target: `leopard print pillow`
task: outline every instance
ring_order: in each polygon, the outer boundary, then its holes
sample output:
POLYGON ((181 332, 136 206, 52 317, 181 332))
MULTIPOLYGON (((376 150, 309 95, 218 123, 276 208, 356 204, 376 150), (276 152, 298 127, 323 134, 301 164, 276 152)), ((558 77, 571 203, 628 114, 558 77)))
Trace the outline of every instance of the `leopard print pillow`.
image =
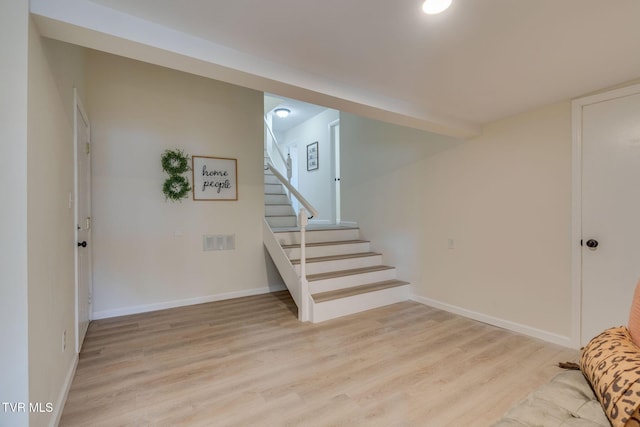
POLYGON ((634 344, 626 327, 618 327, 606 330, 591 340, 582 350, 580 362, 580 367, 583 373, 590 383, 594 391, 613 427, 640 427, 640 348, 634 344))

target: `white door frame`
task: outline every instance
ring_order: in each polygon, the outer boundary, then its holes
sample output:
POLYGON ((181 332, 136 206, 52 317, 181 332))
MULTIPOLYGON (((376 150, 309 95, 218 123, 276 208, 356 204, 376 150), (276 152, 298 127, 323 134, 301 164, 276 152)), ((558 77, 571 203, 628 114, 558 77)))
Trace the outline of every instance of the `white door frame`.
POLYGON ((334 181, 332 187, 332 206, 333 210, 331 217, 335 224, 340 224, 341 220, 341 215, 340 211, 341 207, 340 202, 340 152, 339 154, 340 142, 339 135, 336 141, 334 129, 340 125, 340 119, 336 119, 328 124, 329 136, 331 154, 331 169, 334 181))
POLYGON ((572 227, 571 231, 572 263, 572 318, 571 345, 575 348, 581 348, 581 331, 582 275, 582 247, 580 243, 582 235, 582 114, 584 107, 601 102, 640 93, 640 83, 629 86, 577 99, 572 101, 572 227))
MULTIPOLYGON (((78 248, 76 244, 79 240, 77 225, 81 220, 78 216, 78 203, 79 199, 78 190, 78 143, 78 129, 80 120, 84 120, 87 124, 87 137, 91 142, 91 131, 88 116, 78 95, 76 87, 74 89, 74 146, 74 237, 75 259, 74 263, 75 267, 75 342, 76 353, 80 352, 81 346, 79 325, 80 321, 79 281, 78 274, 78 248), (78 117, 79 112, 83 117, 78 117)), ((89 276, 91 279, 92 259, 92 243, 86 248, 82 249, 88 251, 89 263, 89 276)), ((89 298, 92 299, 92 280, 89 281, 89 298)), ((88 315, 90 321, 92 318, 92 310, 90 309, 88 315)), ((89 206, 91 205, 91 200, 88 200, 89 206)))

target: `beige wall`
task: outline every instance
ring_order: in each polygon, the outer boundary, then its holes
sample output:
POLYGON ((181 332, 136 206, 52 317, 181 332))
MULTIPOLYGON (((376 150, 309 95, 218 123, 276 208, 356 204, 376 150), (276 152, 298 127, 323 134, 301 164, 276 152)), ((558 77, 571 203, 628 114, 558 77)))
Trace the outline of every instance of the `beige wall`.
POLYGON ((28 198, 28 284, 29 306, 29 398, 32 403, 52 404, 56 412, 31 412, 30 426, 50 425, 54 416, 60 411, 66 385, 75 365, 75 354, 74 209, 69 203, 69 196, 74 190, 73 119, 73 85, 81 86, 83 80, 70 78, 69 70, 74 69, 76 75, 81 75, 83 69, 82 48, 59 44, 56 51, 48 52, 35 26, 31 25, 29 43, 28 149, 27 174, 28 198), (47 60, 60 54, 63 49, 76 52, 75 61, 67 55, 54 62, 47 60), (63 336, 66 330, 66 348, 63 349, 63 336))
MULTIPOLYGON (((0 95, 0 158, 2 162, 0 178, 4 184, 0 188, 1 205, 0 212, 0 343, 0 365, 2 369, 0 376, 0 402, 28 402, 28 323, 27 264, 27 119, 29 6, 26 0, 0 2, 0 95)), ((28 413, 5 413, 2 409, 0 416, 2 426, 28 426, 28 413)))
POLYGON ((416 284, 421 282, 422 249, 423 245, 421 233, 424 215, 421 204, 423 199, 424 173, 422 162, 442 151, 456 147, 461 141, 431 133, 372 120, 346 113, 341 113, 341 216, 343 221, 356 221, 360 227, 363 237, 372 241, 373 250, 383 252, 385 262, 398 268, 400 279, 416 284))
POLYGON ((263 218, 263 158, 262 93, 168 69, 90 50, 87 65, 88 100, 87 105, 92 135, 94 298, 94 313, 98 318, 110 316, 266 290, 268 280, 261 234, 263 218), (217 202, 184 200, 180 202, 165 201, 161 188, 166 176, 160 165, 161 152, 174 148, 183 148, 189 155, 238 158, 238 201, 217 202), (231 251, 202 252, 202 239, 204 234, 236 234, 236 249, 231 251))
POLYGON ((85 62, 86 50, 78 46, 47 38, 42 38, 41 42, 46 59, 53 74, 58 93, 66 116, 69 123, 73 124, 73 109, 74 101, 73 88, 76 88, 81 102, 86 102, 85 62))
MULTIPOLYGON (((423 147, 411 143, 414 154, 409 156, 402 149, 407 138, 402 129, 376 123, 368 125, 384 129, 368 134, 369 141, 357 141, 358 150, 348 148, 352 141, 343 133, 343 164, 353 164, 359 158, 359 169, 371 170, 370 174, 348 180, 343 171, 343 192, 344 218, 359 221, 366 233, 380 238, 387 256, 400 267, 399 275, 413 282, 413 292, 424 300, 497 323, 533 332, 539 331, 547 338, 568 344, 571 331, 570 229, 571 219, 571 109, 568 100, 484 126, 482 137, 445 145, 430 133, 423 133, 423 147), (448 238, 454 239, 455 249, 448 249, 448 238), (386 248, 399 250, 400 255, 387 253, 386 248), (371 142, 376 133, 385 135, 371 142), (383 159, 394 159, 385 166, 383 159)), ((349 132, 350 121, 342 119, 343 132, 349 132)))

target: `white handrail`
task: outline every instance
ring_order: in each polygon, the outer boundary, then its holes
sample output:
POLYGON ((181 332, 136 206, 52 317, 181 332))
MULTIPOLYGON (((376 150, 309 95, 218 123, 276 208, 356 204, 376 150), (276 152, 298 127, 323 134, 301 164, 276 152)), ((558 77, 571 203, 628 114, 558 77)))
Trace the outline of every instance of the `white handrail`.
POLYGON ((265 114, 264 119, 265 125, 270 134, 275 146, 278 153, 284 164, 287 165, 287 161, 280 147, 268 121, 266 116, 265 114))
POLYGON ((287 180, 271 163, 267 163, 267 167, 282 183, 297 200, 304 206, 311 216, 307 217, 310 219, 317 216, 318 214, 317 210, 290 184, 287 180))

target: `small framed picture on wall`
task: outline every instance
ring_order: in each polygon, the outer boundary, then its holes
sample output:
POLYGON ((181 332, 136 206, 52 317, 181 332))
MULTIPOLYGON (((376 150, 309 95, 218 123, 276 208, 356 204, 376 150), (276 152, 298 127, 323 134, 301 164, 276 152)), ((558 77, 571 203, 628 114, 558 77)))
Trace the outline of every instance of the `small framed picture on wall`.
POLYGON ((315 170, 319 168, 319 160, 318 143, 317 141, 307 145, 307 171, 315 170))
POLYGON ((193 200, 221 200, 234 201, 238 200, 237 183, 237 159, 200 156, 192 156, 193 190, 193 200))

